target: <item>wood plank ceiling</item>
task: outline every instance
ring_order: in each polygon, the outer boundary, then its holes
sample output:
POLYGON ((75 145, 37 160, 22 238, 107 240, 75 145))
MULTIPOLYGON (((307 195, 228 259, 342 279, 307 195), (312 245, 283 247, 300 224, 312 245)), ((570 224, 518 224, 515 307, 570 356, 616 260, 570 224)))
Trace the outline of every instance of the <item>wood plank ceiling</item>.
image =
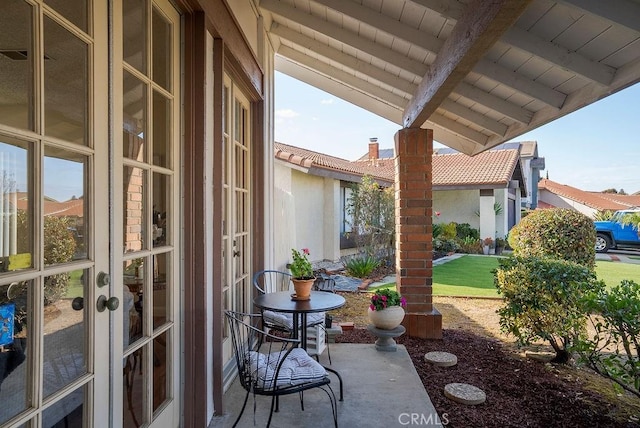
POLYGON ((522 0, 259 0, 259 6, 277 52, 276 69, 390 120, 402 127, 432 127, 437 141, 470 155, 482 152, 640 81, 640 0, 522 0))

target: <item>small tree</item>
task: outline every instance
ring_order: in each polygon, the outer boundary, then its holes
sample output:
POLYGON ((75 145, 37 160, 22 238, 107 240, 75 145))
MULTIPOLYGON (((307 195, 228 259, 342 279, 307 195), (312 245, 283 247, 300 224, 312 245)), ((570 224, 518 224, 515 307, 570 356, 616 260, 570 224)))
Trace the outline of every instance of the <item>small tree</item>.
POLYGON ((630 280, 623 280, 620 285, 614 287, 609 291, 603 288, 587 295, 585 299, 586 306, 590 313, 589 318, 596 334, 592 337, 585 337, 576 344, 575 349, 580 355, 585 363, 598 373, 612 380, 626 390, 640 397, 640 285, 630 280))
POLYGON ((556 353, 553 362, 566 363, 570 356, 568 349, 585 330, 586 318, 583 299, 586 294, 603 286, 596 278, 594 272, 590 269, 572 262, 548 258, 528 257, 514 257, 499 260, 499 266, 495 273, 494 282, 499 293, 504 296, 504 306, 498 310, 502 330, 515 336, 520 345, 529 345, 533 340, 542 339, 548 341, 556 353))
POLYGON ((553 208, 533 211, 509 232, 508 241, 516 256, 550 257, 574 262, 595 269, 595 244, 596 234, 593 222, 590 218, 574 210, 553 208))
POLYGON ((633 213, 628 213, 623 216, 622 216, 621 220, 620 220, 623 225, 631 225, 637 231, 639 236, 640 236, 640 212, 637 212, 633 213))
POLYGON ((359 185, 355 186, 347 205, 347 212, 351 218, 351 224, 359 252, 376 259, 380 256, 379 252, 384 252, 386 257, 390 260, 393 254, 395 231, 395 202, 393 188, 381 188, 371 176, 365 175, 359 185))

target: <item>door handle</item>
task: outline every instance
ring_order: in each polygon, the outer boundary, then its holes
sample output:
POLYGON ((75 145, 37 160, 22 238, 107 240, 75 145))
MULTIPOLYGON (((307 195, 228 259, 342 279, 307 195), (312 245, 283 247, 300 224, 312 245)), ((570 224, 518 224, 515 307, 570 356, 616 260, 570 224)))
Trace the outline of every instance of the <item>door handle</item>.
POLYGON ((98 299, 96 305, 98 312, 102 312, 106 309, 109 309, 111 311, 115 311, 119 306, 119 299, 116 297, 112 297, 107 299, 107 296, 101 295, 98 299))
POLYGON ((84 301, 83 297, 77 297, 72 300, 72 307, 75 311, 79 311, 83 309, 84 307, 84 301))

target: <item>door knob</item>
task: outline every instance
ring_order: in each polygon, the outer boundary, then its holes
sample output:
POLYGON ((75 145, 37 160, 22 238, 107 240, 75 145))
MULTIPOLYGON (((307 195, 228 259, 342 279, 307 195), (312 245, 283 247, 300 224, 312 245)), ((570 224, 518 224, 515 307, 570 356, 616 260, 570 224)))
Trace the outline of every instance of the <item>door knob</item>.
POLYGON ((77 297, 72 300, 72 308, 77 311, 79 311, 83 309, 84 305, 84 301, 83 297, 77 297))
POLYGON ((107 273, 102 271, 98 273, 96 280, 98 287, 103 287, 109 285, 110 281, 110 275, 107 273))
POLYGON ((98 312, 102 312, 106 309, 109 309, 111 311, 115 311, 119 306, 119 299, 116 297, 112 297, 107 299, 107 296, 101 295, 98 299, 96 304, 98 312))

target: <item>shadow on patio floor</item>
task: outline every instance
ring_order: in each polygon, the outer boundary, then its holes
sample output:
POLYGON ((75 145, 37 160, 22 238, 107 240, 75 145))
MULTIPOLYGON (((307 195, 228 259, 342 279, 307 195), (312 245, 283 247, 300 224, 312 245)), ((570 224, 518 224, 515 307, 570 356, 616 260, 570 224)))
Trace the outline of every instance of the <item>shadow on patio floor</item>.
MULTIPOLYGON (((421 426, 441 426, 435 410, 424 388, 409 356, 404 346, 399 346, 397 352, 377 352, 373 344, 331 344, 332 369, 339 371, 344 381, 344 402, 338 402, 338 422, 340 427, 400 427, 407 426, 413 418, 419 418, 421 426)), ((330 404, 326 395, 320 390, 306 392, 304 396, 305 412, 301 411, 297 394, 280 398, 280 413, 274 413, 271 427, 306 427, 321 428, 333 426, 330 404)), ((243 401, 245 392, 236 380, 224 395, 225 415, 214 418, 209 427, 231 427, 237 416, 243 401)), ((255 426, 266 426, 269 414, 270 398, 256 396, 255 426)), ((254 427, 253 398, 251 395, 238 427, 254 427)), ((337 378, 331 374, 333 391, 338 395, 339 387, 337 378)), ((324 364, 328 364, 326 351, 320 360, 324 364)))

